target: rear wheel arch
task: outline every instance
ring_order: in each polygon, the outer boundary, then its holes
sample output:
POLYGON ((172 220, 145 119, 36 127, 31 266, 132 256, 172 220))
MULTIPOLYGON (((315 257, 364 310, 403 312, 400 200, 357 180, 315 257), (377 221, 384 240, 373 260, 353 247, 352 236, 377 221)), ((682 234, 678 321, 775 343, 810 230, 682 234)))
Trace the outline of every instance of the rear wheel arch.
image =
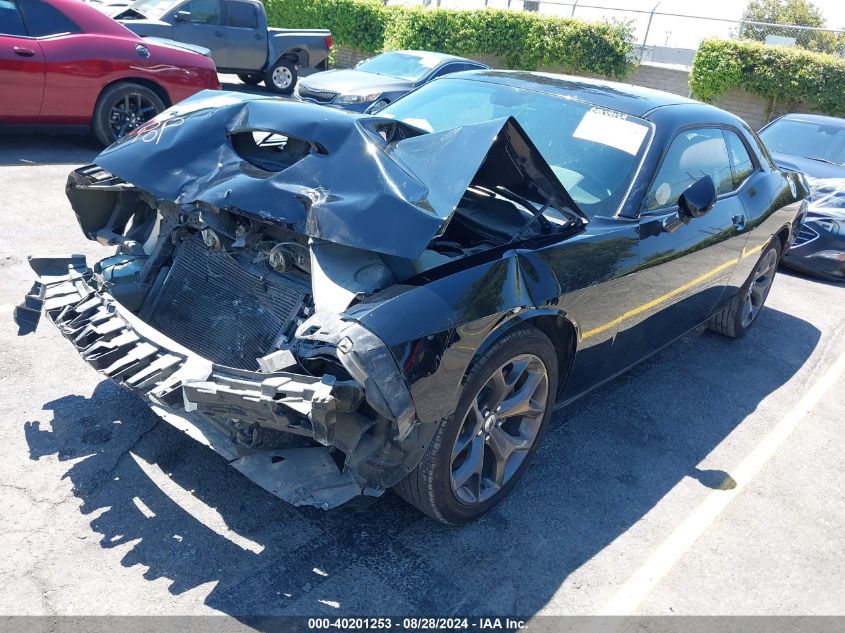
POLYGON ((147 78, 133 77, 121 77, 106 84, 102 87, 97 97, 97 102, 101 98, 104 92, 110 88, 118 84, 137 84, 145 87, 153 91, 162 101, 167 108, 172 106, 173 102, 165 88, 156 82, 147 78))
POLYGON ((165 110, 169 105, 168 95, 161 87, 148 80, 135 80, 128 78, 111 82, 104 87, 97 97, 91 117, 91 130, 97 141, 105 146, 109 145, 122 135, 140 126, 165 110))
POLYGON ((304 49, 300 48, 288 49, 281 55, 279 57, 287 60, 296 64, 307 68, 309 65, 309 53, 304 49))

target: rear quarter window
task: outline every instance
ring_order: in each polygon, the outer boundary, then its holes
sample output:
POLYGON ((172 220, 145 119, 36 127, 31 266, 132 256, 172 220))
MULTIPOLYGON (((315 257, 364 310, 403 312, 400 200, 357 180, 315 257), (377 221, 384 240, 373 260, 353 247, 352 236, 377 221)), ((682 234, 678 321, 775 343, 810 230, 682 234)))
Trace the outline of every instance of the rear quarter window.
POLYGON ((258 18, 255 6, 251 4, 242 2, 226 2, 226 25, 233 27, 254 29, 258 28, 258 18))
POLYGON ((52 5, 42 2, 25 1, 20 4, 29 34, 34 37, 44 37, 67 33, 77 33, 81 31, 78 26, 52 5))
POLYGON ((730 130, 725 130, 724 134, 727 142, 728 149, 733 167, 733 188, 736 189, 754 172, 755 165, 744 144, 737 134, 730 130))

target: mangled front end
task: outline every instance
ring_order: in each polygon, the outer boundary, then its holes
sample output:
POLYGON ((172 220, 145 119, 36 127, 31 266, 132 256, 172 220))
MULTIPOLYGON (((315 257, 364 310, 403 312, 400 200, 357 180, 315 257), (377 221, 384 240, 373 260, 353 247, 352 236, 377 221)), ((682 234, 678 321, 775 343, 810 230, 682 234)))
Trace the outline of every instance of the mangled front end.
POLYGON ((377 495, 400 480, 417 464, 436 427, 419 420, 405 375, 388 345, 346 312, 350 306, 396 294, 424 271, 490 245, 476 244, 433 247, 472 183, 480 181, 490 160, 512 161, 513 187, 531 181, 527 195, 566 204, 568 196, 554 185, 547 166, 518 158, 528 140, 507 120, 434 136, 386 119, 354 116, 312 106, 225 94, 189 100, 102 153, 95 164, 72 172, 66 191, 85 236, 116 248, 115 254, 89 267, 83 258, 30 260, 40 279, 22 312, 43 310, 96 370, 142 396, 161 417, 214 449, 255 482, 291 503, 334 507, 361 493, 377 495))

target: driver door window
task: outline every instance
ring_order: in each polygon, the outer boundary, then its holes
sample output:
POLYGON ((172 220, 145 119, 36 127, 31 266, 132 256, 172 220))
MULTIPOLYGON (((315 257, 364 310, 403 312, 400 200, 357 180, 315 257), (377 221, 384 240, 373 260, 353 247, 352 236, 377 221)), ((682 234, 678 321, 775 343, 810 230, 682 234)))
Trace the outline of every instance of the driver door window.
POLYGON ((681 194, 692 184, 707 175, 712 177, 719 195, 730 192, 733 188, 733 176, 727 147, 721 129, 713 128, 700 128, 681 132, 674 139, 650 188, 645 201, 645 210, 649 211, 675 205, 681 194))
POLYGON ((180 11, 185 11, 190 13, 189 23, 193 24, 211 24, 216 25, 220 24, 220 8, 218 0, 192 0, 180 7, 180 11))

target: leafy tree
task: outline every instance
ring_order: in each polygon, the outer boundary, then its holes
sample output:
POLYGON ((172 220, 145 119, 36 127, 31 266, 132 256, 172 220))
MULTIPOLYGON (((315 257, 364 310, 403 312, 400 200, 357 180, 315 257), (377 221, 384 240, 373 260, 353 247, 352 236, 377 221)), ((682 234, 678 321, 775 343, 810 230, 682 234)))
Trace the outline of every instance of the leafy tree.
POLYGON ((817 6, 808 0, 751 0, 746 7, 742 18, 744 23, 740 36, 764 42, 767 35, 775 35, 795 38, 797 45, 814 51, 841 54, 845 45, 845 37, 829 32, 790 28, 788 26, 800 26, 822 28, 826 27, 826 21, 822 12, 817 6), (750 24, 746 22, 761 22, 786 26, 780 28, 750 24))

